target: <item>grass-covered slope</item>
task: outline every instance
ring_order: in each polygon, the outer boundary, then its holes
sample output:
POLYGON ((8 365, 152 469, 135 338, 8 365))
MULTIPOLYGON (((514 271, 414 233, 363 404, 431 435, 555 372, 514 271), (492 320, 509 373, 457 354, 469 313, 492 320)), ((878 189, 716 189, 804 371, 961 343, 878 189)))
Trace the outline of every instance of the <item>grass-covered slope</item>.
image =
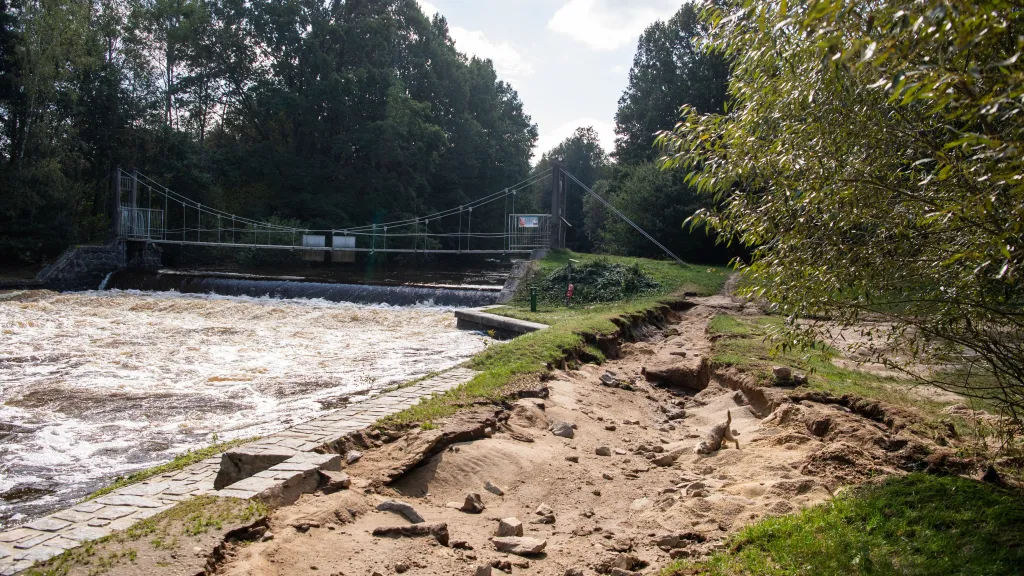
POLYGON ((964 478, 912 474, 857 488, 830 501, 797 514, 767 519, 748 527, 734 537, 727 548, 703 563, 678 562, 663 569, 662 576, 700 575, 715 576, 751 575, 778 576, 870 576, 1024 575, 1024 498, 1016 493, 964 478))

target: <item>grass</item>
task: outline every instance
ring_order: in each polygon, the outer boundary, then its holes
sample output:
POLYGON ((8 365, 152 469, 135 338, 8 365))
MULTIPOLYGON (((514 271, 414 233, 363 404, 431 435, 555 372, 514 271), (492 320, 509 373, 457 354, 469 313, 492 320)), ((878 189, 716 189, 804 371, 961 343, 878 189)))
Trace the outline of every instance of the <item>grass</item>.
POLYGON ((663 569, 662 576, 691 575, 721 576, 746 575, 783 576, 851 575, 876 576, 1005 575, 1024 574, 1024 499, 1021 494, 963 478, 913 474, 886 479, 883 483, 858 487, 824 504, 807 509, 800 513, 763 520, 742 530, 730 542, 728 548, 699 563, 679 561, 663 569))
POLYGON ((519 381, 536 377, 546 370, 547 363, 558 363, 568 355, 581 351, 601 360, 601 352, 587 345, 584 336, 611 334, 618 329, 612 320, 623 315, 645 311, 672 297, 679 297, 686 291, 708 296, 721 290, 729 273, 727 268, 685 265, 670 262, 633 258, 579 254, 567 251, 553 251, 540 262, 537 275, 524 281, 510 305, 488 310, 493 313, 550 325, 549 329, 527 334, 501 344, 492 345, 469 361, 467 366, 479 372, 472 380, 446 393, 425 399, 416 405, 379 422, 379 426, 431 425, 432 421, 455 413, 458 409, 475 403, 500 401, 506 394, 509 386, 519 381), (603 259, 628 265, 636 264, 660 284, 656 290, 641 297, 616 302, 570 307, 548 304, 539 307, 536 313, 529 311, 529 285, 532 280, 545 277, 566 264, 570 258, 583 262, 603 259))
POLYGON ((87 501, 102 496, 120 488, 140 482, 154 476, 180 470, 207 458, 217 455, 232 448, 258 439, 258 437, 253 437, 215 443, 207 447, 195 450, 190 450, 182 454, 176 455, 172 461, 146 469, 138 471, 124 477, 119 477, 112 483, 88 495, 83 501, 87 501))
POLYGON ((152 517, 138 522, 125 530, 84 544, 42 563, 37 564, 27 571, 27 576, 65 576, 74 568, 82 568, 84 572, 93 575, 103 574, 120 563, 134 563, 139 552, 136 548, 140 540, 147 539, 152 547, 159 550, 171 550, 179 545, 179 537, 196 537, 212 529, 219 530, 226 524, 247 524, 268 514, 268 508, 258 500, 249 501, 205 495, 188 499, 163 512, 152 517))
POLYGON ((737 317, 719 314, 709 324, 709 333, 714 339, 712 350, 712 364, 716 366, 733 366, 765 383, 772 381, 771 369, 778 364, 808 374, 808 387, 813 390, 826 391, 837 395, 852 394, 919 411, 932 418, 941 418, 943 409, 950 404, 928 399, 912 391, 913 382, 860 370, 842 368, 832 363, 838 351, 820 344, 813 349, 776 351, 768 339, 770 332, 781 327, 783 318, 770 316, 752 317, 737 317))

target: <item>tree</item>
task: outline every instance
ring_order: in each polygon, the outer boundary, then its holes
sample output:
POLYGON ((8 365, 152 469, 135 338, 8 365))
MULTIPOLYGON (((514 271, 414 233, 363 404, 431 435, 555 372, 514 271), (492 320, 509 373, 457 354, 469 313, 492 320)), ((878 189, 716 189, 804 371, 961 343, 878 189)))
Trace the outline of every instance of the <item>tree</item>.
POLYGON ((629 82, 618 103, 618 109, 615 116, 616 136, 614 156, 620 164, 631 165, 654 161, 658 154, 654 144, 656 132, 675 123, 680 105, 688 104, 701 113, 715 113, 723 110, 727 94, 728 64, 721 54, 701 51, 694 40, 705 35, 707 27, 701 19, 693 3, 685 3, 669 21, 658 21, 648 27, 640 37, 629 76, 629 82))
MULTIPOLYGON (((1020 154, 1024 132, 1020 53, 1022 25, 1020 3, 996 0, 973 2, 882 0, 875 2, 806 0, 793 2, 737 1, 705 13, 711 27, 710 47, 734 62, 730 91, 735 103, 725 115, 703 115, 689 106, 675 129, 659 136, 665 167, 689 170, 688 180, 718 203, 698 215, 698 221, 754 249, 751 263, 741 266, 747 282, 743 293, 763 298, 792 320, 778 342, 784 347, 829 338, 828 323, 797 323, 797 318, 826 317, 841 326, 859 326, 866 318, 886 321, 874 336, 938 364, 965 366, 965 378, 930 376, 938 386, 1001 403, 1019 419, 1024 405, 1024 300, 1020 275, 1024 233, 1024 160, 1020 154)), ((894 357, 879 356, 893 366, 908 368, 894 357)))

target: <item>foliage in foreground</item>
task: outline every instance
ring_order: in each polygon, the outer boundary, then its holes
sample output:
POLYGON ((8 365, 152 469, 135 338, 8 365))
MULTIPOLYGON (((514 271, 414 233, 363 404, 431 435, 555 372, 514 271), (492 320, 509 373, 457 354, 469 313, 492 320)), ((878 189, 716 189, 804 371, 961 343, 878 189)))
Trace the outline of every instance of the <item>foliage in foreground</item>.
MULTIPOLYGON (((735 103, 725 115, 702 115, 687 107, 676 129, 660 134, 664 166, 690 169, 689 181, 714 199, 716 208, 700 212, 697 221, 756 250, 745 272, 745 294, 763 298, 788 317, 831 317, 846 325, 858 325, 866 317, 881 317, 894 325, 874 330, 876 339, 908 342, 907 350, 938 362, 972 365, 972 372, 988 372, 994 385, 966 386, 969 394, 999 403, 1019 419, 1024 413, 1024 286, 1021 281, 1024 229, 1024 119, 1021 2, 1000 0, 965 2, 894 0, 863 2, 852 0, 733 0, 710 7, 704 15, 712 26, 708 46, 734 62, 730 90, 735 103)), ((782 346, 828 339, 824 326, 791 327, 778 336, 782 346)), ((944 380, 935 384, 962 389, 967 383, 944 380)))
POLYGON ((886 479, 882 484, 862 486, 825 503, 796 514, 767 519, 744 529, 731 540, 729 548, 703 563, 678 562, 664 569, 663 576, 694 574, 713 576, 749 575, 792 576, 872 575, 877 576, 1003 575, 1024 574, 1024 500, 1023 495, 964 478, 913 474, 903 477, 886 479))

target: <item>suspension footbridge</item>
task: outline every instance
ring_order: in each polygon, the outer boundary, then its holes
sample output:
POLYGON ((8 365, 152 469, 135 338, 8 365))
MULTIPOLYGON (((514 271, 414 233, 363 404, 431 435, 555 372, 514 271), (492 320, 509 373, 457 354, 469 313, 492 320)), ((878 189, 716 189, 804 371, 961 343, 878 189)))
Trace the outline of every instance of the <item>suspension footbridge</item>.
POLYGON ((572 227, 566 218, 566 195, 571 184, 577 186, 660 247, 675 260, 682 261, 613 206, 570 173, 556 164, 511 186, 452 208, 424 215, 351 227, 324 229, 303 228, 244 217, 209 206, 174 191, 136 170, 116 169, 117 228, 119 240, 158 244, 301 251, 305 260, 345 262, 354 261, 356 253, 530 254, 535 250, 564 247, 567 229, 572 227), (515 208, 517 196, 532 186, 546 185, 550 182, 550 211, 545 213, 519 213, 515 208), (474 225, 474 210, 477 215, 476 229, 474 225))

